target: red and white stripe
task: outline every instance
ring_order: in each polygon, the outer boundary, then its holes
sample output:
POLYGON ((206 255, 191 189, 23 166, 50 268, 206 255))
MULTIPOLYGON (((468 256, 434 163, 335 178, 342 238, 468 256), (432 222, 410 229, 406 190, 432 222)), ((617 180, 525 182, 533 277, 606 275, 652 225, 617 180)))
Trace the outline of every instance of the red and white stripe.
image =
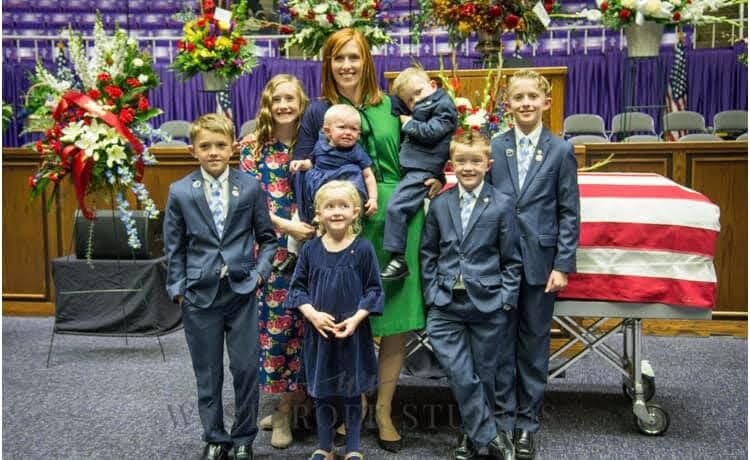
POLYGON ((719 208, 703 195, 656 174, 598 173, 586 173, 578 175, 581 198, 581 232, 577 260, 577 273, 569 275, 569 286, 560 294, 559 298, 647 303, 658 303, 705 308, 714 307, 716 292, 716 277, 713 260, 719 229, 719 208))

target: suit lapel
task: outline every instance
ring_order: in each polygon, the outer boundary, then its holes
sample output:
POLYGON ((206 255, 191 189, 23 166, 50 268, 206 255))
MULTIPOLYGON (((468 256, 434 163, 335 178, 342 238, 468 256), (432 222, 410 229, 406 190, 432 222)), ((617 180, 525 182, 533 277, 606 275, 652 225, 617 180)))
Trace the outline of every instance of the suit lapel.
POLYGON ((199 169, 191 177, 191 187, 193 199, 203 217, 212 229, 216 237, 218 237, 218 233, 205 195, 204 186, 204 179, 199 169))
POLYGON ((518 179, 518 165, 514 130, 510 129, 504 135, 503 143, 504 149, 501 153, 505 159, 509 172, 509 176, 513 185, 517 197, 520 195, 520 191, 518 179))
POLYGON ((449 205, 448 207, 450 216, 456 232, 456 234, 462 237, 463 233, 461 222, 460 214, 459 199, 459 188, 457 184, 447 192, 453 194, 449 199, 449 205))
POLYGON ((224 226, 224 234, 230 226, 229 226, 232 221, 239 200, 241 189, 239 184, 238 175, 240 173, 233 169, 230 169, 228 179, 229 185, 228 208, 227 215, 224 226))
POLYGON ((489 185, 485 184, 482 188, 482 193, 476 200, 475 204, 463 235, 463 239, 465 239, 471 231, 473 227, 476 223, 478 221, 479 217, 488 205, 490 199, 489 195, 490 195, 489 185))
POLYGON ((528 172, 524 181, 523 188, 521 191, 521 196, 526 191, 546 158, 546 153, 548 149, 548 144, 551 138, 549 131, 543 128, 536 148, 532 155, 528 172))

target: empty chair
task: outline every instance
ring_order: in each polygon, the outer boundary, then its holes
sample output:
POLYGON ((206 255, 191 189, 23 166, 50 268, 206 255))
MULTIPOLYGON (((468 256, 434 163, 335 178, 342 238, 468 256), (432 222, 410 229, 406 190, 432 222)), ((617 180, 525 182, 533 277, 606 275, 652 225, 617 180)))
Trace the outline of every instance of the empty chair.
POLYGON ((662 138, 669 131, 684 131, 688 134, 693 133, 706 133, 705 119, 701 114, 691 111, 677 111, 665 114, 663 118, 663 127, 662 138))
POLYGON ((172 139, 180 139, 189 140, 191 123, 183 120, 173 120, 162 123, 158 128, 163 131, 172 137, 172 139))
POLYGON ((688 134, 679 138, 678 141, 682 142, 687 141, 724 141, 721 137, 708 133, 694 133, 692 134, 688 134))
POLYGON ((254 131, 256 126, 256 121, 257 120, 253 119, 247 121, 243 123, 240 129, 239 135, 239 139, 243 138, 254 131))
POLYGON ((186 147, 189 145, 187 142, 176 140, 172 140, 170 141, 161 141, 156 143, 151 146, 153 147, 186 147))
POLYGON ((646 134, 644 135, 632 135, 627 137, 623 139, 623 142, 658 142, 662 139, 656 135, 646 134))
POLYGON ((611 140, 618 140, 624 137, 635 134, 644 134, 656 136, 654 120, 651 116, 645 113, 637 112, 626 112, 615 115, 612 120, 611 128, 611 140))
POLYGON ((593 114, 573 114, 575 115, 570 115, 564 119, 563 134, 564 138, 581 135, 594 135, 606 137, 604 120, 601 116, 593 114))
POLYGON ((748 115, 747 111, 739 110, 728 110, 716 114, 713 119, 713 133, 719 135, 725 135, 734 136, 747 131, 747 119, 748 115))
POLYGON ((736 140, 747 140, 748 138, 748 133, 746 132, 737 137, 736 140))
POLYGON ((610 142, 608 138, 602 136, 592 135, 577 135, 579 136, 574 136, 566 140, 574 145, 584 144, 599 143, 605 143, 610 142))

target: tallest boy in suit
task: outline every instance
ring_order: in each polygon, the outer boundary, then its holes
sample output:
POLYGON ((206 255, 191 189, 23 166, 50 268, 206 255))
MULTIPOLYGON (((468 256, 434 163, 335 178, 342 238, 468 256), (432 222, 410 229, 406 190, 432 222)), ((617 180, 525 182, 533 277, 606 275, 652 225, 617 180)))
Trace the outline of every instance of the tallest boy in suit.
POLYGON ((498 430, 514 430, 515 445, 518 458, 533 458, 535 453, 534 433, 539 430, 539 418, 547 379, 550 341, 549 334, 556 293, 567 285, 567 274, 576 270, 575 255, 578 242, 580 219, 576 163, 572 145, 550 133, 542 124, 542 115, 550 106, 550 85, 544 77, 531 70, 523 70, 515 73, 508 83, 508 105, 515 121, 515 128, 494 138, 491 147, 494 161, 488 179, 498 190, 512 198, 520 232, 520 244, 523 261, 523 271, 518 308, 514 310, 503 334, 503 344, 499 350, 501 356, 496 375, 495 414, 498 430))
POLYGON ((198 408, 207 444, 204 458, 221 460, 227 458, 229 449, 234 447, 235 459, 253 459, 252 444, 257 432, 259 350, 258 321, 255 291, 270 274, 277 243, 277 238, 269 216, 265 195, 256 179, 228 166, 234 140, 234 129, 231 121, 222 115, 206 114, 195 121, 191 128, 191 154, 199 160, 200 168, 171 185, 164 220, 164 236, 167 259, 167 290, 171 298, 182 306, 184 328, 198 387, 198 408), (223 418, 222 390, 223 382, 223 345, 226 340, 235 393, 235 420, 230 433, 226 431, 223 418))

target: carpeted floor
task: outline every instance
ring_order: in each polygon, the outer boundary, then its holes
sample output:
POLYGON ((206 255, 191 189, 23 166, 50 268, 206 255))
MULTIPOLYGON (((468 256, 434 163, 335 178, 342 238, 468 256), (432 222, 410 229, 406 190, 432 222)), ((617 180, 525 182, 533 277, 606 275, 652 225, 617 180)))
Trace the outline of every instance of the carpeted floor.
MULTIPOLYGON (((161 338, 166 356, 164 363, 155 338, 116 338, 56 335, 50 369, 45 367, 52 323, 50 318, 4 317, 2 322, 3 396, 3 458, 198 458, 202 450, 201 431, 197 413, 195 382, 182 331, 161 338)), ((747 458, 747 341, 731 338, 644 337, 644 357, 650 361, 656 373, 656 402, 671 415, 671 426, 664 437, 646 437, 636 431, 629 401, 622 396, 620 375, 594 356, 588 356, 568 370, 565 379, 556 379, 548 386, 542 431, 538 438, 540 458, 747 458)), ((397 456, 377 449, 373 419, 369 417, 362 437, 366 459, 445 459, 458 434, 458 416, 445 383, 404 377, 397 393, 397 410, 406 446, 397 456)), ((283 452, 270 447, 270 432, 261 432, 254 445, 257 459, 304 459, 316 446, 315 432, 302 429, 295 433, 296 443, 283 452)), ((226 370, 225 403, 228 425, 232 415, 231 378, 226 370)), ((261 414, 270 413, 275 403, 274 397, 262 396, 261 414)))

